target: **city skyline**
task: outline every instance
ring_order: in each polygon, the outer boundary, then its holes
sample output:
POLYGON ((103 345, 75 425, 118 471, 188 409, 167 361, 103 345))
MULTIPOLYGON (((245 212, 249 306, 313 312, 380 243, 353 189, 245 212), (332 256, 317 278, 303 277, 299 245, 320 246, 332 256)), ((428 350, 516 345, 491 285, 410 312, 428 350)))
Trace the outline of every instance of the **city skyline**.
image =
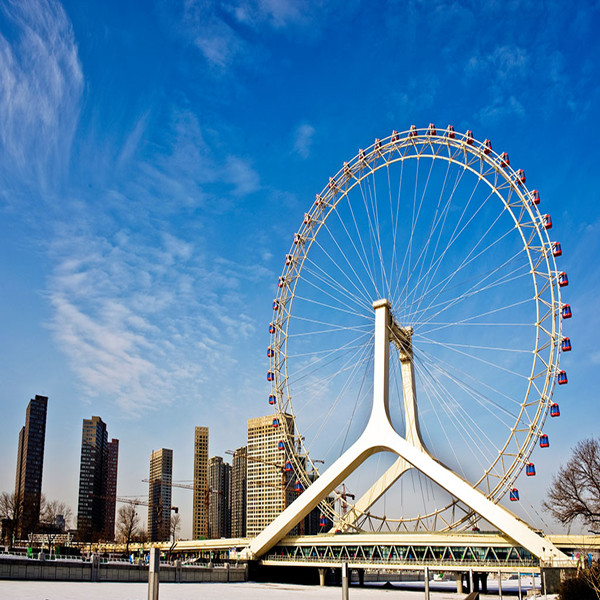
MULTIPOLYGON (((378 137, 432 122, 491 139, 496 150, 509 152, 514 168, 524 168, 554 221, 553 234, 562 244, 561 264, 571 279, 565 294, 574 311, 567 330, 574 348, 561 364, 569 373, 569 385, 556 392, 562 416, 546 424, 553 443, 546 453, 534 452, 537 477, 519 480, 523 518, 542 528, 561 529, 540 507, 552 477, 578 440, 596 435, 599 424, 593 383, 600 357, 595 343, 600 321, 595 300, 600 284, 600 271, 593 265, 600 246, 595 180, 597 152, 587 139, 600 103, 595 75, 600 43, 593 34, 600 17, 597 6, 584 2, 567 11, 560 3, 489 3, 476 7, 458 2, 395 6, 384 2, 377 12, 364 2, 291 5, 287 2, 189 3, 178 5, 109 2, 84 8, 74 1, 43 0, 0 6, 1 44, 0 144, 5 158, 0 169, 0 262, 5 287, 0 303, 0 345, 3 419, 0 428, 0 490, 14 490, 16 440, 28 399, 37 394, 49 397, 42 492, 76 508, 82 419, 101 414, 120 444, 117 494, 145 496, 148 455, 157 448, 173 448, 173 480, 193 478, 194 426, 207 426, 211 432, 208 456, 219 456, 246 444, 246 420, 269 414, 266 354, 271 307, 286 252, 314 198, 344 163, 378 137)), ((191 516, 192 493, 174 488, 172 503, 191 516)), ((191 537, 191 519, 183 517, 181 536, 191 537)))

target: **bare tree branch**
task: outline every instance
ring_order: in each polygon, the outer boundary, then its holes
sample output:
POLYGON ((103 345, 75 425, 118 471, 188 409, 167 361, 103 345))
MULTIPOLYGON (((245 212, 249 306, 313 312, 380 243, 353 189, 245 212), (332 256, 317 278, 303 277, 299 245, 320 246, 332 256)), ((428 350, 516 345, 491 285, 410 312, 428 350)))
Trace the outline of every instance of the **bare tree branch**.
POLYGON ((600 444, 598 440, 591 438, 578 443, 566 465, 562 466, 554 478, 550 489, 547 494, 548 498, 542 506, 564 525, 568 525, 580 517, 587 526, 596 527, 600 522, 600 444))

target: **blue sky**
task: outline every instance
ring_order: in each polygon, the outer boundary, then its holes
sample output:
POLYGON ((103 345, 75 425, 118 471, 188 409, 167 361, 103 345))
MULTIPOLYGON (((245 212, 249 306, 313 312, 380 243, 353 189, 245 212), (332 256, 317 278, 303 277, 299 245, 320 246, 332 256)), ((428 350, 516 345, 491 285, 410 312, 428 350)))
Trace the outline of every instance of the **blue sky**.
MULTIPOLYGON (((82 418, 100 415, 120 442, 119 495, 144 494, 150 450, 162 447, 174 448, 174 479, 192 479, 193 425, 209 426, 211 455, 245 444, 246 419, 269 413, 265 375, 271 303, 291 240, 315 196, 342 164, 378 137, 431 122, 492 139, 495 149, 509 151, 512 165, 526 169, 529 184, 540 190, 564 253, 560 260, 571 280, 565 295, 575 314, 567 326, 574 350, 563 362, 570 384, 556 394, 563 416, 546 424, 553 443, 549 451, 533 453, 539 476, 520 485, 536 512, 555 469, 578 440, 597 434, 600 418, 595 389, 600 353, 597 348, 599 275, 598 156, 594 135, 600 104, 598 83, 600 4, 548 2, 289 2, 278 0, 223 2, 69 2, 23 0, 0 3, 0 263, 3 284, 0 296, 0 489, 13 490, 18 430, 24 422, 26 403, 35 393, 49 396, 43 491, 76 507, 82 418)), ((177 489, 172 500, 184 508, 184 534, 189 533, 191 494, 177 489)))

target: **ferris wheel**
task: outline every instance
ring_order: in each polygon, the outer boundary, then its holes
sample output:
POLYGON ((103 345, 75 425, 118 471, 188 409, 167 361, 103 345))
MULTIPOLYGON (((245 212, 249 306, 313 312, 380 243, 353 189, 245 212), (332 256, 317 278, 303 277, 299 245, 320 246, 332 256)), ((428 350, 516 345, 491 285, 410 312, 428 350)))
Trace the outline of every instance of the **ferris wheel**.
MULTIPOLYGON (((278 448, 297 494, 302 492, 357 438, 367 422, 373 388, 374 306, 384 298, 397 332, 389 351, 389 416, 394 428, 497 504, 509 492, 510 500, 519 500, 515 481, 522 471, 536 475, 531 456, 536 446, 547 447, 550 439, 543 429, 547 415, 559 416, 560 410, 552 398, 555 386, 567 383, 567 374, 559 368, 560 353, 571 350, 570 340, 562 334, 562 320, 571 317, 571 308, 561 300, 561 289, 568 284, 567 274, 557 269, 556 260, 562 253, 560 244, 550 237, 552 221, 537 190, 528 188, 524 171, 511 168, 508 155, 495 152, 490 141, 479 142, 472 134, 455 132, 452 126, 438 131, 432 123, 428 128, 396 132, 361 151, 334 175, 309 207, 286 256, 269 327, 269 403, 275 407, 273 425, 279 432, 278 448), (410 376, 414 393, 411 401, 406 387, 410 376)), ((345 530, 455 529, 473 526, 478 517, 458 498, 438 488, 402 458, 371 460, 346 482, 353 494, 337 493, 337 501, 323 500, 321 522, 345 530)))

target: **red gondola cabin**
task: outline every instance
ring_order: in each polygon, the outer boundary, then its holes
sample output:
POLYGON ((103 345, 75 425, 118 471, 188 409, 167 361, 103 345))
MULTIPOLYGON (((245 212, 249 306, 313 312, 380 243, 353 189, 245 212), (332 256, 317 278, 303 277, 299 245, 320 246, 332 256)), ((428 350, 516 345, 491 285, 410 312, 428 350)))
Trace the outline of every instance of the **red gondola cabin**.
POLYGON ((561 244, 558 242, 553 242, 552 247, 552 253, 554 257, 558 257, 562 255, 562 251, 561 244))
POLYGON ((484 148, 483 150, 484 154, 489 155, 491 152, 492 148, 492 144, 490 139, 486 139, 483 144, 484 148))
POLYGON ((409 137, 415 137, 418 135, 416 126, 411 124, 409 132, 409 137))
POLYGON ((510 164, 509 157, 508 153, 504 152, 500 155, 500 163, 503 168, 507 168, 510 164))
POLYGON ((526 178, 525 173, 523 169, 519 169, 516 174, 516 179, 517 183, 522 184, 526 183, 526 178))
POLYGON ((273 306, 272 304, 273 311, 277 311, 279 308, 279 302, 276 298, 273 302, 273 306))
POLYGON ((571 308, 569 304, 565 304, 562 308, 561 315, 563 319, 567 319, 572 317, 572 313, 571 308))
POLYGON ((558 284, 561 288, 562 287, 568 286, 568 277, 566 272, 560 272, 558 276, 558 284))
POLYGON ((537 205, 541 204, 540 203, 540 198, 539 191, 537 190, 533 190, 530 195, 532 204, 537 205))
POLYGON ((427 131, 427 135, 434 136, 438 135, 434 124, 432 123, 430 123, 427 131))
POLYGON ((550 215, 548 214, 544 214, 546 215, 542 215, 542 224, 545 229, 548 230, 552 228, 552 220, 550 215))
POLYGON ((451 139, 455 139, 455 131, 453 125, 448 125, 445 135, 449 138, 451 139))
POLYGON ((467 130, 466 134, 465 135, 467 144, 472 145, 474 142, 473 134, 471 130, 467 130))

